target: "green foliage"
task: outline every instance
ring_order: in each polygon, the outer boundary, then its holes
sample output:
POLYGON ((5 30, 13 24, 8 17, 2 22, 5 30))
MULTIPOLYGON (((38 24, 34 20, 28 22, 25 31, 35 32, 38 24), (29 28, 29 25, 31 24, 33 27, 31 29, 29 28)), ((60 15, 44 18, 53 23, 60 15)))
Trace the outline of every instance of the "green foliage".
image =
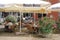
POLYGON ((53 28, 52 25, 55 24, 55 21, 49 18, 45 17, 44 18, 44 19, 39 21, 40 26, 39 31, 44 34, 48 34, 52 32, 53 28))
POLYGON ((17 21, 17 20, 14 16, 10 15, 8 15, 5 20, 6 21, 11 21, 12 23, 16 23, 17 21))
POLYGON ((1 26, 3 24, 1 23, 0 23, 1 26))
POLYGON ((60 23, 58 21, 57 26, 57 28, 60 29, 60 23))

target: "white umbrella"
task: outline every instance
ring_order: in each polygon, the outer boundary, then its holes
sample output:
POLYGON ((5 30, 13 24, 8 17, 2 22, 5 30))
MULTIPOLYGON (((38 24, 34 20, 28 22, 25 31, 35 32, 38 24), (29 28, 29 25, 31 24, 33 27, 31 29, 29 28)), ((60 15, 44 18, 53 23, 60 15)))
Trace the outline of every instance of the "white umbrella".
MULTIPOLYGON (((0 0, 0 4, 12 4, 12 3, 15 3, 15 4, 40 4, 40 5, 47 5, 47 6, 51 4, 49 2, 41 1, 40 0, 0 0)), ((19 10, 17 6, 13 6, 13 7, 12 6, 4 6, 4 7, 8 7, 8 8, 5 8, 5 10, 14 11, 16 9, 16 10, 19 10), (10 8, 8 9, 8 8, 10 8), (17 8, 17 9, 16 8, 17 8)), ((20 29, 22 29, 20 28, 20 29)), ((21 19, 20 19, 21 20, 21 19)), ((21 24, 20 25, 21 25, 21 24)))
POLYGON ((56 11, 60 12, 60 3, 56 3, 56 4, 51 5, 53 6, 48 7, 48 9, 46 9, 52 11, 56 11))
MULTIPOLYGON (((11 7, 11 5, 15 5, 15 4, 22 4, 23 5, 23 4, 36 4, 36 5, 39 4, 40 6, 39 7, 41 7, 41 6, 50 6, 51 4, 50 2, 42 1, 41 0, 0 0, 0 4, 1 4, 0 7, 1 7, 2 4, 5 4, 2 8, 4 7, 11 7), (7 4, 7 5, 6 4, 7 4)), ((16 6, 14 7, 16 11, 16 8, 15 8, 16 6)), ((39 8, 39 9, 41 9, 39 8)), ((29 7, 30 8, 30 7, 29 7)), ((8 8, 7 8, 8 9, 8 8)), ((14 10, 14 9, 13 9, 14 10)), ((10 10, 11 11, 11 10, 10 10)), ((21 10, 20 11, 21 11, 21 10)), ((27 10, 28 11, 28 10, 27 10)))

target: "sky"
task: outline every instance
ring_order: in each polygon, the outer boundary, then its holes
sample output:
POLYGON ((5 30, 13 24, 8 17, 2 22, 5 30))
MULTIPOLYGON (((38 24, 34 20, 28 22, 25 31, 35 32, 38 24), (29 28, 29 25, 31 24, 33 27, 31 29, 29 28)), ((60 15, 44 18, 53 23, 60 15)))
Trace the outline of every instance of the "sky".
POLYGON ((38 4, 42 3, 44 4, 47 3, 42 1, 42 0, 0 0, 0 4, 10 4, 14 3, 19 4, 38 4))
POLYGON ((20 3, 20 4, 23 3, 29 3, 34 2, 32 3, 37 3, 41 0, 0 0, 0 4, 6 4, 17 3, 17 4, 20 3))

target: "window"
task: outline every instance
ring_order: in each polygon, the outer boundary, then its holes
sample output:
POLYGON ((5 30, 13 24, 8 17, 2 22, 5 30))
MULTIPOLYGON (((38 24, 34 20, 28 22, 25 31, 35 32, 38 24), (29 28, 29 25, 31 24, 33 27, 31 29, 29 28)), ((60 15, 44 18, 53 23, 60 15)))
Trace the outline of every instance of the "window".
POLYGON ((43 18, 44 17, 47 15, 45 14, 38 13, 38 18, 41 18, 43 14, 43 18))
POLYGON ((9 15, 9 12, 2 12, 2 17, 5 17, 9 15))
POLYGON ((38 18, 41 18, 42 16, 42 14, 38 14, 38 18))
POLYGON ((47 14, 43 14, 44 18, 46 15, 47 14))
POLYGON ((25 17, 29 17, 28 16, 32 17, 32 13, 23 13, 24 18, 25 17))

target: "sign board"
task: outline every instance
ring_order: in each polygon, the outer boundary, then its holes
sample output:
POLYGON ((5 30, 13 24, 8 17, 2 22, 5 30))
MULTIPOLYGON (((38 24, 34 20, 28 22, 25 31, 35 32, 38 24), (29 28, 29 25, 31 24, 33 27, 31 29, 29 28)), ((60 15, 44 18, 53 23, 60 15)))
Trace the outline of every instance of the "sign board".
POLYGON ((23 4, 24 7, 40 7, 40 4, 23 4))

